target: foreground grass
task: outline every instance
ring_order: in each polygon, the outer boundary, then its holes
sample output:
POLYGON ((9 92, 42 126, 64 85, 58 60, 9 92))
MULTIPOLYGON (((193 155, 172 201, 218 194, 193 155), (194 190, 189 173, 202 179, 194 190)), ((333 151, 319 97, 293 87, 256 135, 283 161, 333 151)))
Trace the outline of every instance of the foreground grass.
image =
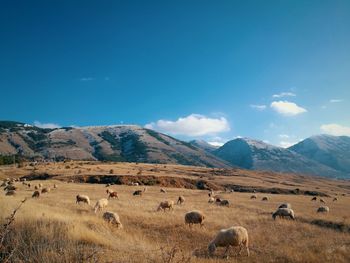
MULTIPOLYGON (((30 198, 17 213, 10 232, 5 240, 6 248, 15 248, 9 262, 216 262, 226 262, 220 256, 224 250, 218 249, 216 258, 207 258, 206 246, 219 229, 240 224, 248 229, 250 239, 251 257, 238 256, 235 249, 230 250, 230 259, 237 262, 350 262, 350 233, 311 224, 315 219, 331 221, 349 225, 350 210, 348 197, 342 197, 334 204, 329 197, 327 201, 332 213, 325 215, 317 215, 314 210, 321 204, 310 202, 310 197, 300 196, 268 195, 271 201, 265 202, 260 201, 261 195, 255 200, 249 200, 250 194, 236 193, 222 193, 221 196, 230 200, 232 206, 228 208, 207 204, 207 191, 176 189, 169 189, 166 194, 160 192, 160 187, 149 187, 143 197, 132 197, 132 191, 143 187, 127 186, 111 186, 120 194, 120 200, 111 200, 106 210, 118 212, 125 228, 119 229, 102 221, 102 212, 96 215, 88 205, 75 205, 75 195, 79 193, 90 196, 93 205, 99 198, 106 197, 104 185, 78 184, 53 181, 41 181, 47 186, 58 184, 58 188, 36 200, 30 198), (298 219, 297 221, 282 220, 272 221, 271 214, 278 204, 286 201, 291 203, 298 219), (191 209, 198 209, 206 213, 205 228, 195 227, 191 230, 184 225, 184 214, 191 209), (179 195, 184 195, 187 201, 181 206, 176 206, 173 212, 156 212, 156 208, 161 200, 176 200, 179 195)), ((32 191, 19 184, 20 189, 15 197, 0 195, 0 219, 2 223, 23 198, 31 196, 32 191)))

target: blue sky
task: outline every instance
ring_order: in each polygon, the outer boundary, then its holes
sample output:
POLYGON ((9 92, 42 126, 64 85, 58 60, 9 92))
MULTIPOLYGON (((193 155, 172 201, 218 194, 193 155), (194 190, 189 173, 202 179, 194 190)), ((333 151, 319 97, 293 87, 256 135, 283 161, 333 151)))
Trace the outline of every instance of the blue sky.
POLYGON ((278 145, 285 146, 314 134, 325 133, 350 136, 350 1, 203 1, 0 1, 0 88, 1 92, 0 119, 20 121, 40 125, 79 126, 121 124, 136 124, 153 128, 186 140, 197 138, 219 143, 240 136, 256 138, 278 145))

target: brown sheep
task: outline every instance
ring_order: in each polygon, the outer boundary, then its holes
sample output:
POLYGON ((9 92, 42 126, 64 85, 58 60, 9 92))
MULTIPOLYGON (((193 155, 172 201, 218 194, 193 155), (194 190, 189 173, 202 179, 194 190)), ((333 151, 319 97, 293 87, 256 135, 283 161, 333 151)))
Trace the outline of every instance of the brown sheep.
POLYGON ((43 188, 41 191, 42 195, 44 193, 48 193, 52 190, 48 187, 47 188, 43 188))
POLYGON ((262 198, 262 201, 268 201, 268 196, 267 198, 266 196, 262 198))
POLYGON ((114 191, 112 191, 108 189, 106 191, 108 195, 108 199, 112 198, 116 198, 119 199, 118 193, 114 191))
POLYGON ((175 201, 164 201, 160 203, 157 209, 157 211, 163 210, 165 212, 166 209, 173 210, 174 202, 175 201))
POLYGON ((32 193, 32 198, 39 198, 40 196, 40 192, 38 191, 34 191, 33 195, 32 193))
POLYGON ((317 197, 316 196, 312 198, 311 201, 317 201, 317 197))
POLYGON ((193 211, 187 212, 185 215, 185 224, 189 224, 190 229, 193 224, 200 224, 201 228, 203 226, 203 222, 205 218, 205 217, 202 212, 195 210, 193 211))
POLYGON ((181 204, 180 205, 185 202, 185 198, 183 196, 179 196, 177 202, 177 204, 181 204))

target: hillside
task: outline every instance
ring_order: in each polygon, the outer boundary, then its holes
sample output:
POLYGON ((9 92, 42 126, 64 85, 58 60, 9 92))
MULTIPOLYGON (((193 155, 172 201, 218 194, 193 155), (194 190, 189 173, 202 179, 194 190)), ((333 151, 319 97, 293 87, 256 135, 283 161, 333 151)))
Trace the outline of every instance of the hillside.
POLYGON ((312 160, 304 156, 290 150, 275 146, 259 141, 246 138, 239 138, 230 141, 215 151, 214 152, 215 155, 229 162, 233 165, 246 169, 296 173, 334 177, 343 177, 344 174, 332 168, 312 160))
POLYGON ((97 126, 71 128, 73 127, 67 127, 56 129, 42 129, 37 127, 15 122, 0 122, 0 154, 14 154, 18 153, 26 157, 61 160, 65 159, 80 160, 96 160, 119 161, 135 162, 158 163, 167 163, 215 167, 230 167, 230 165, 211 154, 186 142, 181 141, 164 134, 148 129, 133 125, 97 126))
POLYGON ((349 175, 350 175, 350 137, 344 136, 318 135, 306 139, 296 144, 289 148, 291 150, 308 158, 323 164, 327 166, 340 171, 349 175))

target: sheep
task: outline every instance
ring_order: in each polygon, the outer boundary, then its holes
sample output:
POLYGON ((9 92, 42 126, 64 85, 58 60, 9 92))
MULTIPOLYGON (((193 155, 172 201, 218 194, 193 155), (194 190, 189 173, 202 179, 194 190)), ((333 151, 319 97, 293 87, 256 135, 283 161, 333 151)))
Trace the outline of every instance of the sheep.
POLYGON ((215 201, 216 200, 212 197, 210 197, 208 201, 208 203, 214 203, 215 201))
POLYGON ((221 203, 222 199, 218 197, 215 199, 216 204, 217 203, 221 203))
POLYGON ((1 185, 1 187, 5 187, 9 184, 8 183, 7 181, 3 181, 1 185))
POLYGON ((262 198, 262 201, 268 201, 268 196, 267 198, 266 196, 262 198))
POLYGON ((209 197, 211 197, 215 195, 213 190, 210 190, 210 192, 208 194, 209 197))
POLYGON ((175 201, 162 201, 159 205, 157 209, 157 211, 163 210, 165 213, 165 211, 168 207, 169 211, 172 210, 173 210, 174 202, 175 201))
POLYGON ((108 205, 108 200, 104 198, 103 198, 99 200, 98 200, 95 205, 94 210, 95 214, 96 213, 99 211, 100 211, 108 205))
POLYGON ((290 203, 283 203, 277 208, 287 208, 291 209, 292 208, 290 203))
POLYGON ((86 195, 82 195, 78 194, 76 197, 76 204, 79 204, 81 202, 85 203, 89 205, 90 205, 90 198, 86 195))
POLYGON ((57 184, 54 184, 53 188, 56 189, 57 188, 57 184))
POLYGON ((17 187, 13 185, 7 185, 4 189, 4 190, 11 191, 16 191, 17 189, 17 187))
POLYGON ((32 198, 39 198, 40 196, 40 192, 36 190, 37 191, 34 191, 33 195, 32 193, 32 198))
POLYGON ((35 190, 38 190, 39 188, 36 184, 34 187, 35 190))
POLYGON ((272 214, 272 218, 275 220, 277 216, 285 218, 283 217, 289 217, 293 220, 295 220, 295 216, 294 211, 290 208, 279 208, 272 214))
POLYGON ((38 185, 39 188, 42 188, 43 186, 42 182, 41 184, 40 182, 38 185))
POLYGON ((317 197, 316 196, 312 198, 311 201, 317 201, 317 197))
POLYGON ((329 207, 327 206, 321 206, 317 209, 317 213, 328 213, 329 211, 329 207))
POLYGON ((137 195, 141 196, 143 192, 142 190, 138 190, 134 191, 133 195, 136 196, 137 195))
POLYGON ((114 191, 109 190, 108 188, 106 191, 106 192, 108 195, 108 199, 112 198, 116 198, 119 199, 118 193, 114 191))
POLYGON ((188 212, 185 215, 185 224, 189 224, 190 229, 193 224, 200 224, 201 228, 203 226, 203 222, 205 218, 205 217, 202 212, 195 210, 188 212))
POLYGON ((41 191, 41 193, 48 193, 52 190, 48 187, 47 188, 43 188, 41 191))
POLYGON ((249 240, 248 233, 247 229, 241 226, 233 226, 227 229, 221 229, 217 234, 213 240, 208 244, 208 251, 210 256, 214 256, 213 255, 217 247, 226 247, 226 249, 224 253, 224 255, 226 255, 231 245, 232 246, 237 246, 240 248, 239 253, 240 254, 243 246, 244 247, 246 248, 248 258, 250 254, 248 244, 249 246, 249 240))
POLYGON ((254 195, 251 195, 250 199, 257 199, 257 197, 254 193, 254 195))
POLYGON ((177 202, 177 204, 181 204, 180 205, 185 202, 185 200, 184 196, 179 196, 177 202))
POLYGON ((103 219, 109 223, 116 224, 117 226, 117 228, 123 228, 123 226, 121 222, 118 214, 114 212, 108 211, 106 211, 103 215, 103 219))
POLYGON ((227 206, 227 208, 230 204, 229 201, 224 199, 225 200, 221 200, 219 204, 218 202, 218 205, 223 206, 227 206))
POLYGON ((338 201, 338 198, 335 197, 333 200, 333 202, 338 201))
POLYGON ((16 191, 14 190, 8 190, 5 195, 10 196, 17 194, 16 193, 16 191))
POLYGON ((326 203, 325 200, 324 201, 321 197, 320 202, 325 204, 326 203))
POLYGON ((162 188, 160 190, 161 193, 166 193, 166 190, 162 188))

